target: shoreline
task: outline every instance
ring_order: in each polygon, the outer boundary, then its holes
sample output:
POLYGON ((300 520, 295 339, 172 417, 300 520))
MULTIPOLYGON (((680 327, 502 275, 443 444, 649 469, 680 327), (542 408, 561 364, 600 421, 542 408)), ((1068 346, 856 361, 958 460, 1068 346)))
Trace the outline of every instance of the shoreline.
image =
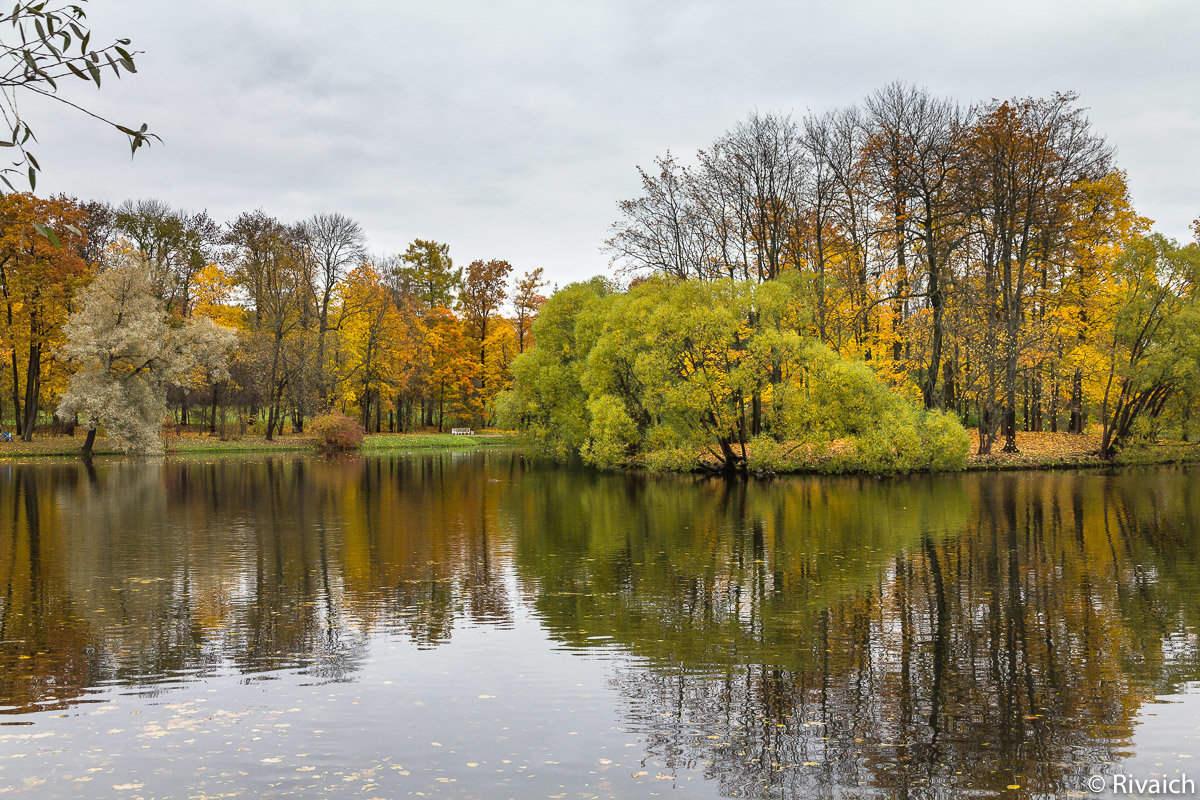
MULTIPOLYGON (((997 452, 982 457, 975 454, 977 441, 972 433, 971 450, 962 469, 946 470, 944 474, 988 472, 1115 469, 1139 466, 1200 463, 1200 443, 1167 442, 1133 448, 1110 462, 1096 457, 1098 438, 1090 435, 1054 434, 1022 432, 1018 437, 1020 452, 1013 454, 997 452)), ((165 442, 166 451, 162 456, 276 454, 319 455, 313 436, 292 434, 277 437, 269 442, 262 437, 245 437, 235 440, 224 440, 204 434, 169 437, 165 442)), ((368 434, 357 454, 368 455, 427 450, 453 450, 518 447, 517 436, 507 432, 460 435, 420 432, 368 434)), ((0 443, 0 461, 79 457, 84 436, 41 436, 28 443, 19 441, 0 443)), ((797 464, 796 468, 766 473, 759 477, 791 475, 853 475, 872 474, 864 471, 822 469, 819 463, 797 464)), ((124 457, 108 437, 99 437, 94 445, 93 458, 124 457)), ((933 474, 922 470, 899 474, 933 474)))

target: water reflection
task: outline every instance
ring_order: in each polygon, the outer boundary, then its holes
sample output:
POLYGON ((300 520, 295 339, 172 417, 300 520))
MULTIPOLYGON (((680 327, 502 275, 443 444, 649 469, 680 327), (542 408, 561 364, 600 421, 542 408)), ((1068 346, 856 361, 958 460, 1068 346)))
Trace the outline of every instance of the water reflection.
POLYGON ((608 475, 531 465, 514 453, 493 452, 324 461, 304 458, 103 463, 90 471, 74 463, 0 467, 0 702, 12 720, 28 721, 32 709, 68 708, 102 685, 149 693, 225 670, 255 681, 298 670, 308 682, 350 681, 386 639, 437 649, 466 626, 509 631, 517 614, 532 614, 561 650, 626 654, 608 669, 621 701, 613 715, 642 737, 643 755, 671 772, 700 771, 722 795, 956 797, 968 793, 1062 794, 1129 752, 1136 716, 1147 701, 1200 678, 1198 473, 1167 469, 1119 475, 1027 474, 876 480, 811 478, 755 483, 608 475))
MULTIPOLYGON (((884 788, 888 797, 947 797, 1012 788, 1057 794, 1125 754, 1136 711, 1153 695, 1197 679, 1197 586, 1194 475, 1106 477, 1077 475, 969 477, 906 487, 803 482, 760 490, 759 507, 708 496, 696 511, 702 530, 726 532, 677 538, 667 529, 633 520, 619 529, 574 519, 568 528, 588 532, 552 554, 530 554, 525 566, 565 573, 572 600, 546 593, 537 599, 548 623, 573 642, 610 634, 650 657, 657 669, 626 669, 617 677, 635 727, 648 733, 651 752, 676 769, 702 764, 729 795, 818 796, 835 786, 884 788), (828 496, 853 494, 852 543, 822 533, 839 512, 828 496), (900 501, 923 510, 914 520, 886 511, 900 501)), ((670 492, 652 487, 636 508, 670 506, 670 492)), ((545 514, 546 532, 521 541, 546 542, 561 522, 545 514)))

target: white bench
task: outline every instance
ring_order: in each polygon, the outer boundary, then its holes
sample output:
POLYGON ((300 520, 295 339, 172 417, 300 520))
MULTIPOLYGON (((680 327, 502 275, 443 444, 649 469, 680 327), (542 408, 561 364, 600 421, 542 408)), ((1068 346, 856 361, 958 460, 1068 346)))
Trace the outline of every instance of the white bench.
POLYGON ((453 436, 454 435, 474 435, 474 431, 469 428, 453 428, 451 432, 453 436))

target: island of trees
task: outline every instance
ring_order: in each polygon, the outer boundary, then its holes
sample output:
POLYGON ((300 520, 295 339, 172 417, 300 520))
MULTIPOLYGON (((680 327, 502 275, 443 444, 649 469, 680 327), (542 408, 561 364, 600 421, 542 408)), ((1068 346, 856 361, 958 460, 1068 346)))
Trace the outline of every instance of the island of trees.
POLYGON ((1112 459, 1132 440, 1169 431, 1187 441, 1198 389, 1197 289, 1200 249, 1156 235, 1132 207, 1124 175, 1072 94, 981 102, 968 107, 897 82, 846 109, 802 118, 755 112, 686 163, 667 153, 642 173, 642 194, 623 203, 607 247, 631 288, 620 292, 603 280, 566 287, 550 299, 533 331, 540 345, 515 362, 516 389, 503 400, 507 415, 541 449, 607 466, 734 470, 820 464, 827 468, 878 471, 946 468, 962 464, 969 445, 959 423, 978 428, 978 454, 1017 450, 1017 430, 1080 433, 1100 427, 1099 457, 1112 459))

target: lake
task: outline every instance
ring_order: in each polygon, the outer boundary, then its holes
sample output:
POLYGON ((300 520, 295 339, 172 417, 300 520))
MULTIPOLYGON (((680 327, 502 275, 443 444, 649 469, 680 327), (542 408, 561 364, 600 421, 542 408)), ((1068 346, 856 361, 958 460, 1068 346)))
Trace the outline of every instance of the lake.
POLYGON ((1125 797, 1126 780, 1200 779, 1200 471, 1167 467, 1107 474, 1055 472, 875 478, 793 477, 766 482, 607 474, 528 461, 518 453, 496 450, 326 460, 309 457, 230 458, 0 464, 0 794, 38 798, 717 798, 1125 797))

